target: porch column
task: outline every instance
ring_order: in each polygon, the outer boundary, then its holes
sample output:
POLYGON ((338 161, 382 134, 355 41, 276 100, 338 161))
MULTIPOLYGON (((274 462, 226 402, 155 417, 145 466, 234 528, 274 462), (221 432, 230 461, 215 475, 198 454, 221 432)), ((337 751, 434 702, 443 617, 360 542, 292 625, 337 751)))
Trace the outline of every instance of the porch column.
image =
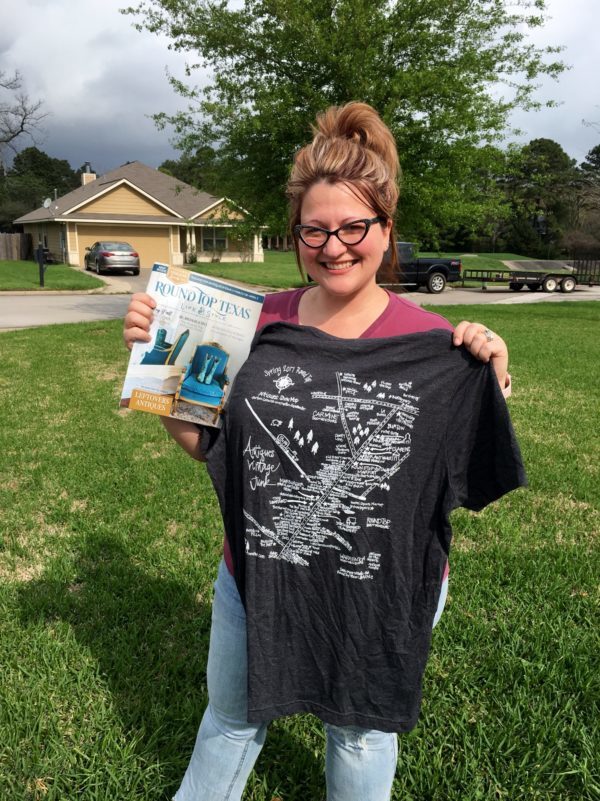
POLYGON ((253 237, 253 255, 252 260, 255 262, 264 262, 264 252, 262 246, 262 238, 255 234, 253 237))

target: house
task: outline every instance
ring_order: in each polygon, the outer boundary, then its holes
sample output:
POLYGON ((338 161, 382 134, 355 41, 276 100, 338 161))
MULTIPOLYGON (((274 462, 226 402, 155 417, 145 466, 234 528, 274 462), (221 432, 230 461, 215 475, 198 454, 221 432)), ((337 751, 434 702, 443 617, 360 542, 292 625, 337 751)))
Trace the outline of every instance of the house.
POLYGON ((85 250, 98 240, 127 241, 139 252, 141 267, 150 267, 155 261, 179 266, 196 258, 198 262, 223 261, 247 261, 262 262, 264 258, 260 236, 241 241, 235 230, 235 223, 244 219, 244 211, 225 198, 210 195, 137 161, 128 163, 101 176, 88 172, 82 173, 82 185, 64 196, 44 202, 44 206, 17 219, 15 223, 22 225, 25 232, 31 234, 34 248, 40 244, 70 264, 83 266, 85 250))

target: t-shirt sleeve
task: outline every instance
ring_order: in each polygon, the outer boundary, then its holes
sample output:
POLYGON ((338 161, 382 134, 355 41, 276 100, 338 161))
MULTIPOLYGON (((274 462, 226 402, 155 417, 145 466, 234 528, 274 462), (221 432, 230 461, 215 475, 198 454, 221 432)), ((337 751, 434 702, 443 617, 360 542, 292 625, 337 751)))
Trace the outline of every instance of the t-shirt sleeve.
POLYGON ((469 369, 461 380, 450 405, 446 439, 446 460, 448 475, 448 485, 445 502, 446 512, 460 506, 477 511, 515 488, 526 485, 527 481, 520 451, 506 403, 491 366, 472 361, 469 369))
POLYGON ((204 461, 207 461, 209 456, 213 450, 220 436, 222 428, 207 426, 201 426, 200 437, 200 451, 204 461))

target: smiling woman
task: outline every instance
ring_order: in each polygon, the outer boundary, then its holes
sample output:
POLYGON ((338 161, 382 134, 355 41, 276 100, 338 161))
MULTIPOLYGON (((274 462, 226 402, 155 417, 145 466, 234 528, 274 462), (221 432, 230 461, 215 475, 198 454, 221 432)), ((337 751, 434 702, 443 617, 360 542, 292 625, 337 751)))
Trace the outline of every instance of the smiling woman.
POLYGON ((374 282, 389 244, 392 220, 373 215, 374 211, 345 183, 318 182, 306 191, 302 207, 303 225, 296 227, 298 234, 296 245, 303 268, 317 286, 305 292, 300 301, 300 313, 306 324, 317 325, 320 321, 329 333, 344 336, 353 335, 360 336, 374 317, 379 316, 388 305, 388 293, 374 282), (315 239, 315 232, 338 230, 342 236, 324 234, 320 245, 308 245, 300 229, 308 224, 309 238, 315 239), (337 310, 343 311, 343 319, 337 325, 335 314, 337 310), (324 313, 332 319, 328 326, 321 318, 324 313), (351 327, 348 329, 350 313, 352 317, 351 327))
MULTIPOLYGON (((220 502, 225 531, 224 558, 216 581, 207 675, 209 703, 176 801, 239 801, 272 719, 299 712, 312 712, 324 722, 327 734, 326 775, 328 801, 389 801, 398 756, 396 732, 407 732, 416 724, 432 629, 442 612, 446 593, 451 530, 448 515, 457 505, 477 510, 525 481, 520 456, 497 379, 503 387, 508 353, 503 340, 478 323, 461 323, 453 333, 449 321, 387 291, 375 282, 393 233, 399 166, 394 140, 376 112, 366 104, 352 103, 319 116, 314 140, 297 154, 288 186, 291 225, 299 264, 315 285, 267 296, 248 360, 237 375, 220 429, 204 433, 194 424, 163 418, 168 431, 192 457, 205 461, 220 502)), ((125 343, 147 339, 153 304, 147 295, 134 295, 125 320, 125 343)))

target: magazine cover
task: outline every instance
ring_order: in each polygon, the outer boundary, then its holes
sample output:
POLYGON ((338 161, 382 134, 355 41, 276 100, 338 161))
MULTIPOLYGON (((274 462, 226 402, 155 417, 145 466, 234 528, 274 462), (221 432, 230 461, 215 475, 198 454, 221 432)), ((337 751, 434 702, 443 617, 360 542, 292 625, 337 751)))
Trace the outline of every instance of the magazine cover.
POLYGON ((155 263, 146 290, 157 302, 150 331, 151 341, 147 343, 136 342, 132 349, 121 398, 121 405, 151 413, 218 427, 232 381, 247 357, 258 323, 264 296, 183 268, 155 263))

